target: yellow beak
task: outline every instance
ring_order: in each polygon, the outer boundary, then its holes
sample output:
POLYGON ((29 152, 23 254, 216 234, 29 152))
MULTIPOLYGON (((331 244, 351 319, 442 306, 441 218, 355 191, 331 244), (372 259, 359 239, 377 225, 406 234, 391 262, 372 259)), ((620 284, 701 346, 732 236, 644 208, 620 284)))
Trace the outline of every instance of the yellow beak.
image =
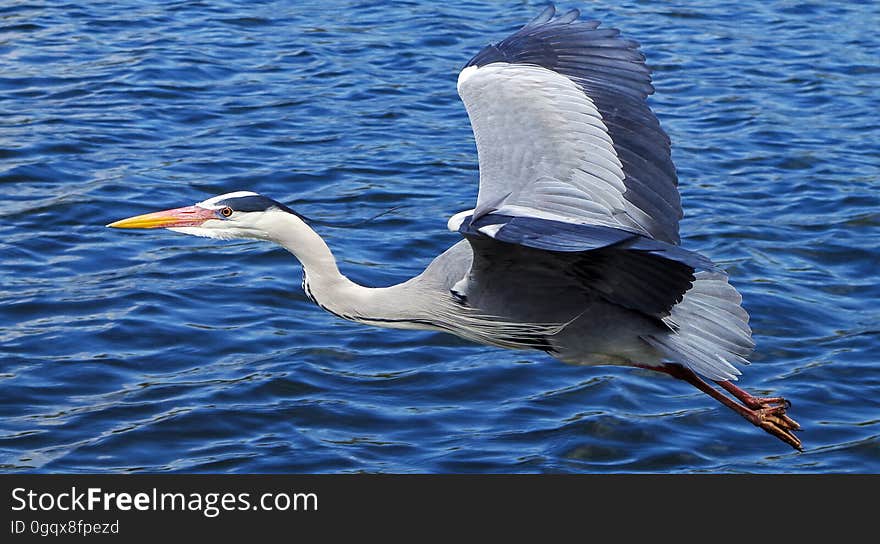
POLYGON ((190 206, 135 216, 110 223, 106 227, 133 229, 138 228, 147 229, 192 226, 199 226, 207 220, 217 218, 216 211, 196 206, 190 206))

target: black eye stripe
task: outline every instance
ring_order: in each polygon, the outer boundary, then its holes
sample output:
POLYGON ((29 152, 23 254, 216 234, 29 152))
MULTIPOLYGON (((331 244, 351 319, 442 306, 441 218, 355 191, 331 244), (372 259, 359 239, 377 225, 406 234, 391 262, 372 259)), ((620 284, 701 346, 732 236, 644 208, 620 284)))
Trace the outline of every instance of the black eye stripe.
POLYGON ((277 205, 276 201, 261 195, 255 195, 251 196, 247 196, 231 198, 215 203, 220 206, 227 206, 236 211, 247 212, 264 211, 277 205))
POLYGON ((221 206, 229 206, 235 211, 247 212, 264 211, 274 207, 290 213, 295 213, 284 205, 270 198, 260 195, 247 196, 231 198, 215 203, 221 206))
POLYGON ((271 208, 276 208, 289 213, 299 216, 298 214, 283 204, 262 195, 250 195, 239 197, 229 198, 215 203, 215 205, 223 207, 228 207, 235 211, 242 212, 252 212, 265 211, 271 208))

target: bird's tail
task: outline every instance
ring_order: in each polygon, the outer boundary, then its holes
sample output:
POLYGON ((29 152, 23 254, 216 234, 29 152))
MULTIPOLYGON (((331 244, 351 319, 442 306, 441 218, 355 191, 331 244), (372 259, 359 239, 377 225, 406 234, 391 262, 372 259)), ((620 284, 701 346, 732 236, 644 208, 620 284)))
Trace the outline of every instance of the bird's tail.
POLYGON ((692 287, 686 293, 681 302, 673 307, 669 316, 663 319, 673 331, 663 335, 651 335, 642 338, 667 357, 712 380, 736 380, 740 372, 733 363, 748 365, 747 358, 754 349, 748 314, 741 306, 742 297, 728 282, 727 275, 720 272, 698 272, 692 287))

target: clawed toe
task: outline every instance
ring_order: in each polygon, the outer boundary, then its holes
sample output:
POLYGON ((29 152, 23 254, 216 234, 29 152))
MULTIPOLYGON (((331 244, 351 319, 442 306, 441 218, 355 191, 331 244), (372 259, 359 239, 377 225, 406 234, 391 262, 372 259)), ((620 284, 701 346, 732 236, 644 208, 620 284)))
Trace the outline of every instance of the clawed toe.
POLYGON ((800 429, 800 425, 785 414, 786 404, 759 409, 752 412, 753 416, 749 418, 754 424, 787 443, 799 451, 803 451, 801 441, 795 436, 793 432, 800 429))
POLYGON ((786 414, 786 410, 790 403, 785 405, 774 406, 757 410, 759 416, 775 422, 781 427, 791 430, 800 430, 800 425, 786 414))

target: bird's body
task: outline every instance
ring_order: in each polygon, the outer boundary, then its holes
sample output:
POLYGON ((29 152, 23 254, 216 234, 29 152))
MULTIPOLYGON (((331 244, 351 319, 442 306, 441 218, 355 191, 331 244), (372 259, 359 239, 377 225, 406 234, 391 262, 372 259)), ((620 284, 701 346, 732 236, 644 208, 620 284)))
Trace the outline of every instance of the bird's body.
POLYGON ((507 348, 541 350, 568 363, 588 365, 599 364, 625 364, 630 361, 661 364, 659 354, 637 338, 642 334, 664 334, 663 328, 635 313, 574 290, 571 282, 561 282, 542 267, 529 271, 517 267, 517 273, 498 272, 490 282, 470 282, 465 291, 454 291, 471 270, 473 252, 469 243, 463 240, 433 260, 424 272, 401 284, 382 288, 368 288, 356 285, 343 277, 310 274, 307 267, 304 273, 303 288, 309 298, 322 308, 342 318, 366 324, 391 328, 433 330, 451 333, 475 342, 507 348), (547 300, 565 300, 557 305, 543 304, 547 300))
POLYGON ((331 250, 301 215, 273 200, 248 190, 221 195, 188 207, 131 218, 110 225, 125 228, 168 228, 188 234, 218 238, 255 238, 279 243, 303 264, 303 291, 320 307, 340 317, 368 325, 449 332, 472 341, 505 348, 539 350, 568 363, 583 365, 614 364, 650 368, 687 381, 798 450, 797 424, 785 415, 786 400, 754 397, 732 384, 754 346, 741 298, 724 273, 706 257, 679 247, 678 222, 682 214, 669 140, 645 101, 652 91, 649 72, 635 42, 622 39, 615 29, 598 29, 599 23, 578 21, 577 10, 557 17, 552 6, 517 33, 479 52, 460 73, 457 86, 473 126, 480 165, 480 189, 475 208, 452 216, 447 226, 465 238, 434 259, 421 274, 399 285, 375 289, 358 285, 341 274, 331 250), (722 386, 738 403, 703 381, 698 374, 722 386))

